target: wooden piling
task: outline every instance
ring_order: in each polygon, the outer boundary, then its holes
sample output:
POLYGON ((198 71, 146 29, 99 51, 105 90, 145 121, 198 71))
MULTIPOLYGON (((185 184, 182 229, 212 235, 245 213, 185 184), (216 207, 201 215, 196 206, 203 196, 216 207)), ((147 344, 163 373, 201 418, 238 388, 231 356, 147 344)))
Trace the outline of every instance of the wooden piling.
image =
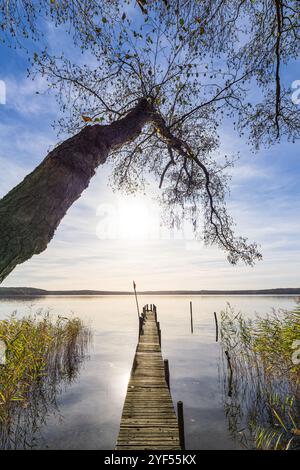
POLYGON ((141 315, 139 318, 139 335, 140 337, 143 333, 143 318, 141 315))
POLYGON ((191 332, 193 335, 193 314, 192 305, 192 301, 190 301, 190 311, 191 327, 191 332))
POLYGON ((168 388, 170 391, 170 376, 169 367, 169 363, 168 359, 165 359, 164 361, 164 365, 165 377, 168 388))
POLYGON ((216 312, 214 312, 215 323, 216 329, 216 342, 218 342, 218 321, 216 312))
POLYGON ((233 375, 233 371, 231 363, 231 359, 228 351, 226 349, 225 353, 227 360, 227 364, 229 372, 228 379, 228 396, 231 397, 232 395, 232 385, 233 375))
POLYGON ((160 322, 157 322, 157 328, 158 332, 159 344, 161 348, 161 335, 160 322))
POLYGON ((179 431, 179 436, 180 446, 182 450, 185 450, 185 444, 184 425, 184 420, 183 407, 183 403, 182 401, 178 401, 177 406, 177 412, 179 431))

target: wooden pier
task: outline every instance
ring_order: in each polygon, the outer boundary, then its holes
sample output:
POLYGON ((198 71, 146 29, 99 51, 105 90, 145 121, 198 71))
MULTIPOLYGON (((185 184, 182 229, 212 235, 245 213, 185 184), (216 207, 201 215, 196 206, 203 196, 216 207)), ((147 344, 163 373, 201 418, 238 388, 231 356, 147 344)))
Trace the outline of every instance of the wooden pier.
POLYGON ((143 307, 143 313, 140 317, 139 338, 123 409, 119 433, 116 445, 116 450, 142 450, 146 449, 155 450, 175 450, 182 449, 184 444, 183 429, 179 427, 169 388, 169 373, 168 362, 163 360, 161 352, 161 334, 155 305, 143 307))

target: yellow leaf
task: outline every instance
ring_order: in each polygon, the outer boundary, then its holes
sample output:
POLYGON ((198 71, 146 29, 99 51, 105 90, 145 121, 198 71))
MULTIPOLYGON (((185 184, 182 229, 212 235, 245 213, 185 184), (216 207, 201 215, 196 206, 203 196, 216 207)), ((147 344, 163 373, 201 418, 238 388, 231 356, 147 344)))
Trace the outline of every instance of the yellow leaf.
POLYGON ((86 116, 83 116, 82 114, 82 120, 83 118, 84 122, 92 122, 92 119, 90 117, 86 116))

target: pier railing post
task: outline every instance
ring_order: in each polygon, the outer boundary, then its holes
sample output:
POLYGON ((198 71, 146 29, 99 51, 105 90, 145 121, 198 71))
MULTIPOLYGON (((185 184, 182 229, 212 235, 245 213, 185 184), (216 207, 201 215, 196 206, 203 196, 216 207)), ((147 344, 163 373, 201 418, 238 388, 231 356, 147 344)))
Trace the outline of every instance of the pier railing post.
POLYGON ((170 377, 169 366, 169 362, 167 358, 166 360, 165 358, 164 363, 165 378, 169 391, 170 389, 170 377))
POLYGON ((177 406, 177 415, 178 419, 179 435, 180 445, 182 450, 185 450, 185 444, 184 425, 184 420, 183 407, 183 403, 182 401, 178 401, 177 406))
POLYGON ((193 335, 193 314, 192 305, 192 301, 190 301, 190 311, 191 327, 191 332, 193 335))

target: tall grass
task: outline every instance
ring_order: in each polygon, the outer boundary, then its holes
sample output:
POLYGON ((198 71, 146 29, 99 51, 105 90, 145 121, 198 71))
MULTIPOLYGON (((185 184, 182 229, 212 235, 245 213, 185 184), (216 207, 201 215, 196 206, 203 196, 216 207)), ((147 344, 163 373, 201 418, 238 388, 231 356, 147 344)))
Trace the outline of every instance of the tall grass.
POLYGON ((5 449, 30 447, 39 428, 44 422, 50 410, 56 409, 56 398, 63 385, 69 383, 76 378, 81 364, 85 356, 85 352, 90 339, 90 332, 78 318, 69 319, 60 317, 53 319, 49 313, 39 313, 18 319, 15 313, 7 319, 0 321, 0 340, 6 344, 6 363, 0 366, 0 447, 5 449))
POLYGON ((230 430, 246 447, 262 449, 300 449, 300 365, 293 361, 293 342, 300 339, 300 307, 292 312, 274 311, 265 318, 257 317, 253 320, 245 319, 240 313, 236 314, 229 306, 221 315, 221 341, 223 349, 223 353, 224 403, 230 430))

